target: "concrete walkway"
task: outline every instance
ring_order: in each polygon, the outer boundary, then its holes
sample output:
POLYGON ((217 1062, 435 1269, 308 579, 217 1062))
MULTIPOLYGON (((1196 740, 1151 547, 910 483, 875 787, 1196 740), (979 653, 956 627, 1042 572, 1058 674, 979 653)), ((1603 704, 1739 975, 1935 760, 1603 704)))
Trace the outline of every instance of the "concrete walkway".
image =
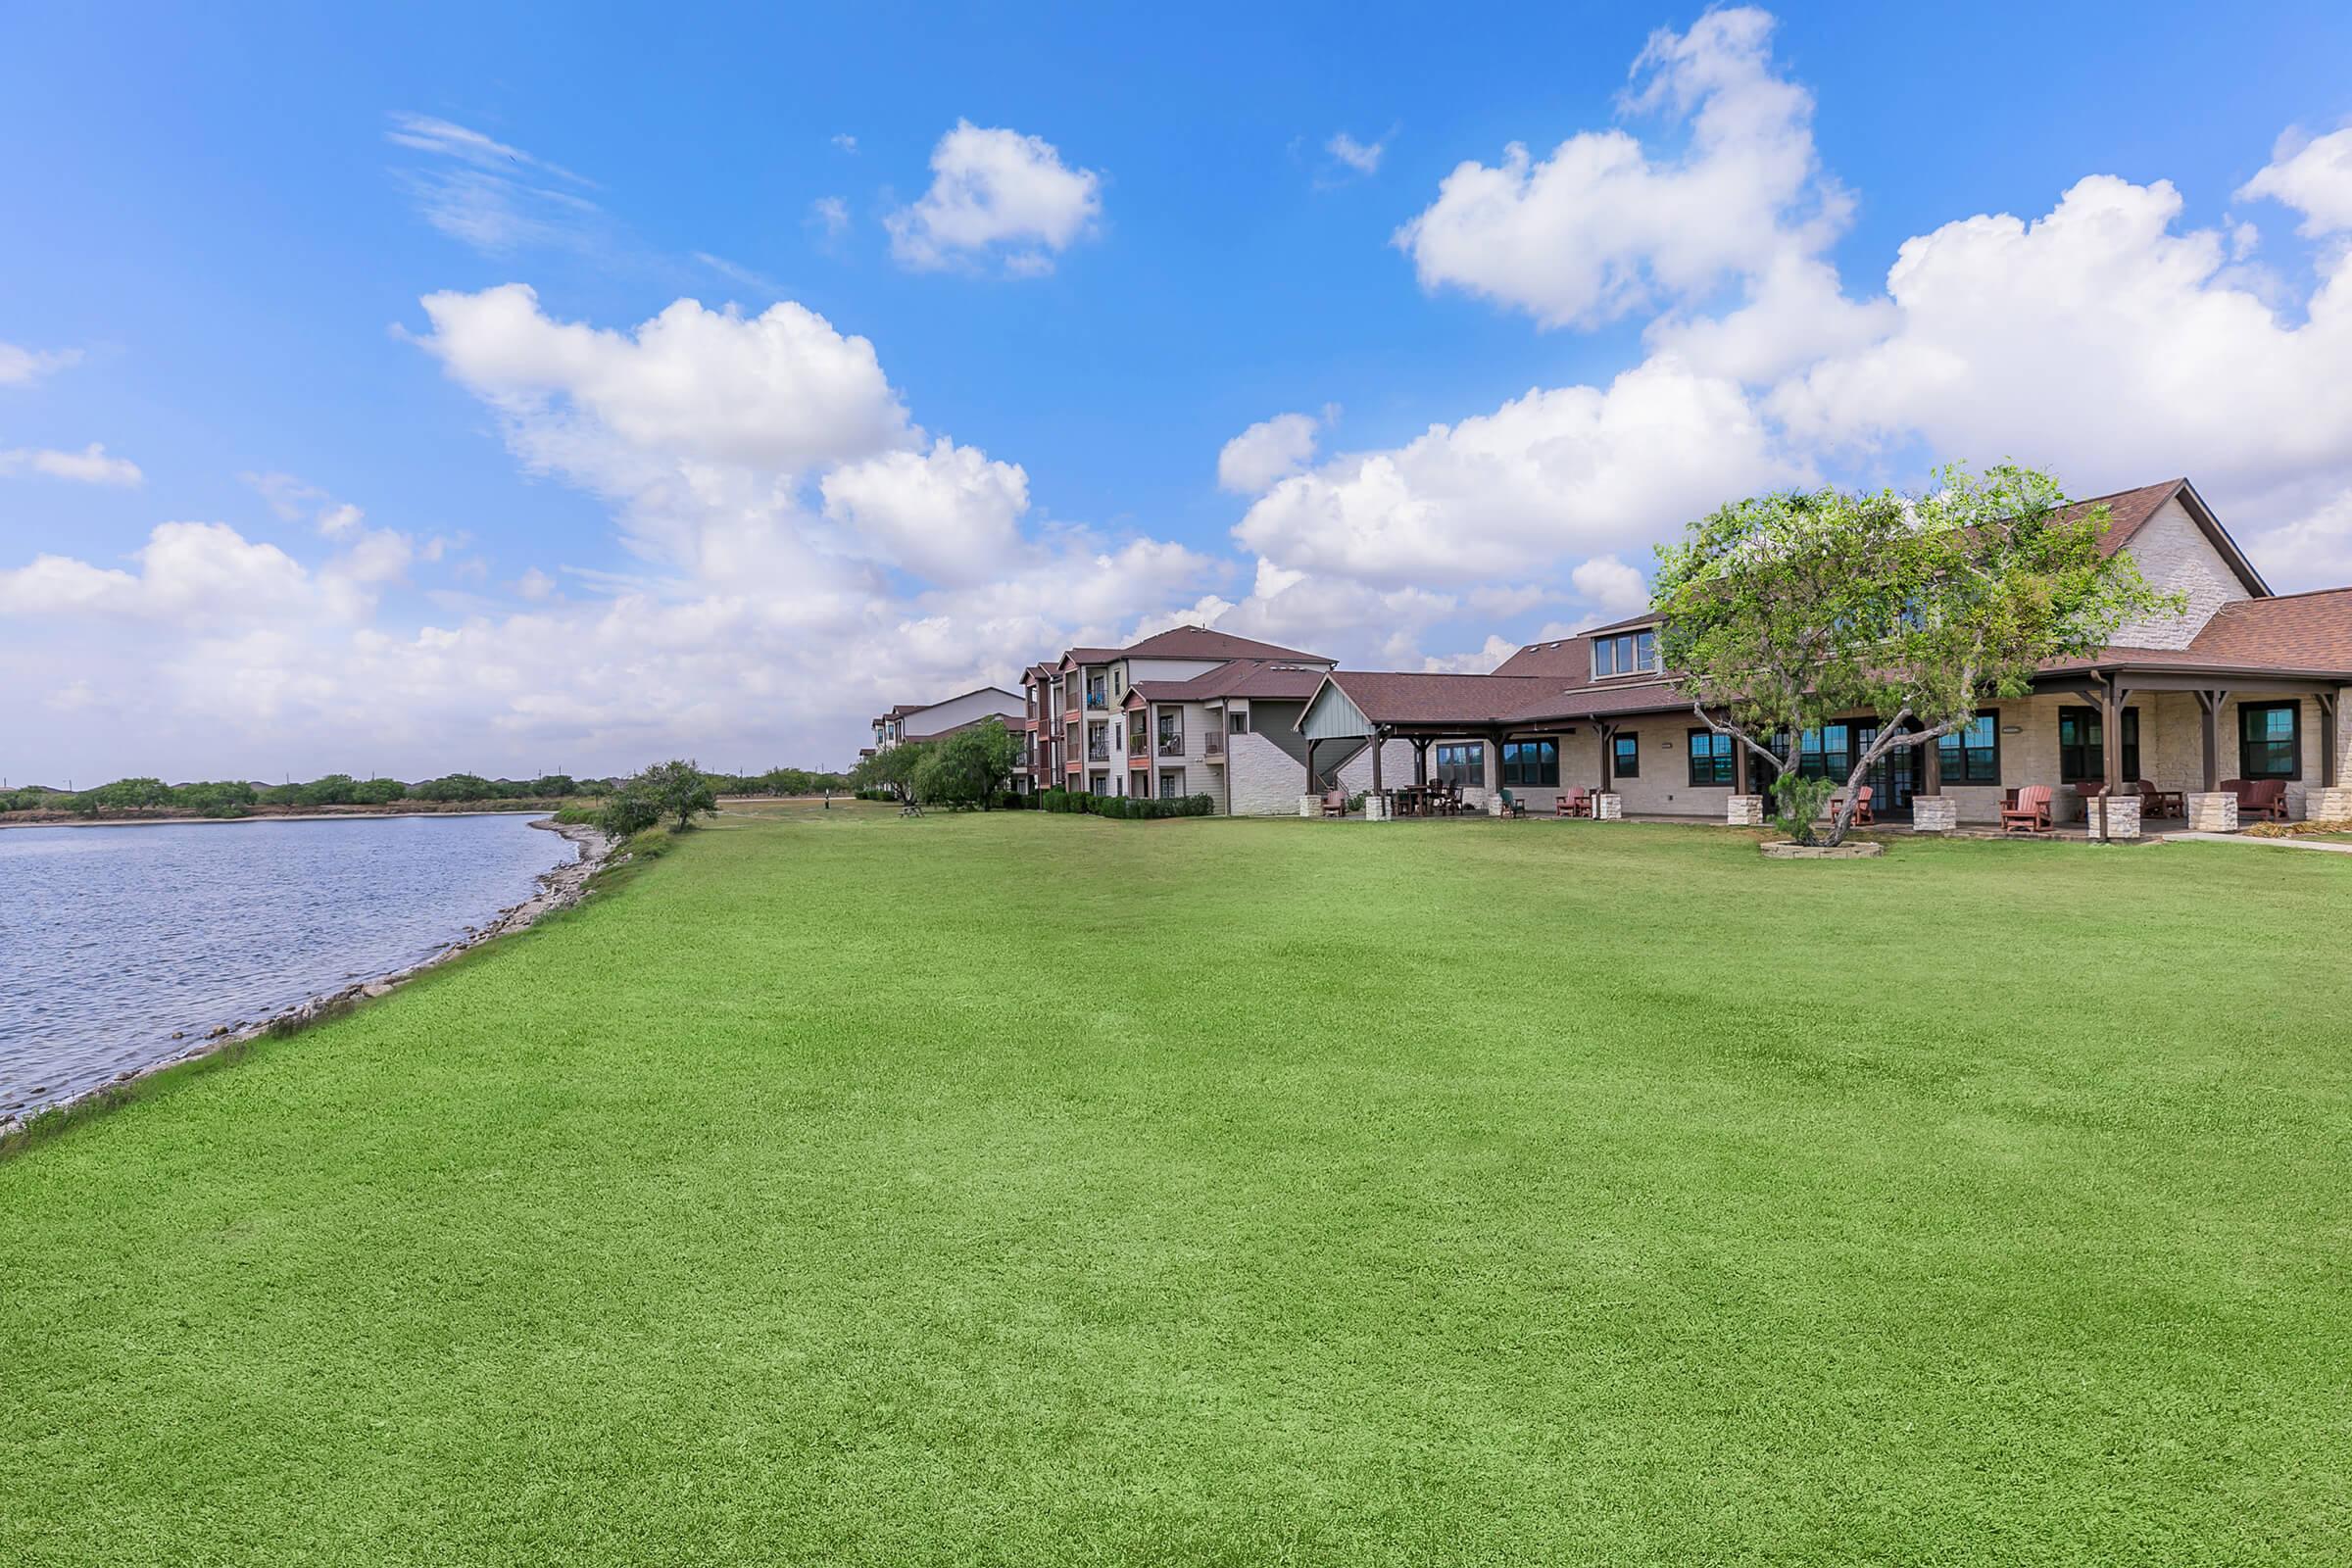
POLYGON ((2167 832, 2162 837, 2168 842, 2200 842, 2262 845, 2345 854, 2352 854, 2352 842, 2325 842, 2313 839, 2249 837, 2243 835, 2196 832, 2167 832))

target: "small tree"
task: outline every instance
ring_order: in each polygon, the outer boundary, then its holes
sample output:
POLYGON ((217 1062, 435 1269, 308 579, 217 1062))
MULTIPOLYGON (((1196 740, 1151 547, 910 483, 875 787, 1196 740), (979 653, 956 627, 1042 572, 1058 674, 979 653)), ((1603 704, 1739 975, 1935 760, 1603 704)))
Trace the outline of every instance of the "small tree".
POLYGON ((917 776, 931 750, 931 743, 905 743, 860 760, 854 776, 859 789, 885 789, 895 798, 903 801, 912 797, 917 776))
POLYGON ((2032 468, 2003 464, 1980 478, 1958 466, 1943 469, 1932 494, 1792 492, 1741 500, 1690 526, 1683 543, 1661 547, 1652 606, 1661 616, 1659 655, 1701 721, 1775 770, 1782 825, 1803 843, 1834 781, 1799 777, 1800 738, 1843 714, 1868 713, 1877 733, 1854 759, 1827 842, 1842 841, 1870 768, 1898 748, 1928 746, 1964 725, 1987 697, 2022 698, 2043 661, 2091 655, 2131 619, 2182 607, 2183 598, 2155 591, 2125 553, 2102 554, 2107 509, 2071 516, 2057 481, 2032 468))
POLYGON ((677 830, 689 829, 696 814, 716 814, 715 799, 708 778, 692 760, 672 760, 648 768, 623 788, 623 794, 633 789, 651 801, 661 815, 674 818, 677 830))
POLYGON ((1017 744, 999 717, 994 717, 927 746, 913 779, 917 795, 927 803, 993 808, 998 794, 1008 780, 1017 758, 1017 744))

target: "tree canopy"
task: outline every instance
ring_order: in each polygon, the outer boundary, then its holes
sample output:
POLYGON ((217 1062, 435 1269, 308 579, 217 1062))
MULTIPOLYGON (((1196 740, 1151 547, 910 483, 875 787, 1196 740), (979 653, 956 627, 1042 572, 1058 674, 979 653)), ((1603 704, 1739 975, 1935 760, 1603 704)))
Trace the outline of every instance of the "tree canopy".
POLYGON ((2149 585, 2128 554, 2101 549, 2110 520, 2105 507, 2073 511, 2055 478, 2030 467, 2002 464, 1980 476, 1953 466, 1925 496, 1823 489, 1775 493, 1735 503, 1690 525, 1681 543, 1661 546, 1653 594, 1662 662, 1706 725, 1744 747, 1772 772, 1783 825, 1802 839, 1836 781, 1803 779, 1783 763, 1796 738, 1841 715, 1870 714, 1877 734, 1856 756, 1829 838, 1835 844, 1849 825, 1860 786, 1879 760, 1900 747, 1929 745, 1966 723, 1988 697, 2022 698, 2044 661, 2093 655, 2128 621, 2183 605, 2149 585))

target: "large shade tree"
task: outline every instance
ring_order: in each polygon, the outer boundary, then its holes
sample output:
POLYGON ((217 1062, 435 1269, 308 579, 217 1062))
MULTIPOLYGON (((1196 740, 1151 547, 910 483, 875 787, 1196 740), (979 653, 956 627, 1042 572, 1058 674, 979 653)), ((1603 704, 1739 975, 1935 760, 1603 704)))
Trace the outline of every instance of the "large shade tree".
POLYGON ((2109 519, 2106 508, 2073 509, 2052 476, 2007 464, 1979 475, 1951 466, 1929 494, 1788 491, 1739 501, 1690 525, 1681 543, 1661 546, 1654 589, 1661 659, 1704 724, 1746 750, 1772 774, 1781 825, 1804 841, 1837 780, 1803 778, 1796 764, 1798 738, 1839 717, 1866 713, 1877 721, 1873 739, 1855 755, 1826 839, 1835 845, 1848 832, 1861 786, 1882 759, 1900 748, 1929 746, 1963 726, 1988 698, 2022 698, 2044 661, 2084 657, 2107 645, 2126 622, 2183 605, 2149 585, 2128 554, 2101 549, 2109 519))

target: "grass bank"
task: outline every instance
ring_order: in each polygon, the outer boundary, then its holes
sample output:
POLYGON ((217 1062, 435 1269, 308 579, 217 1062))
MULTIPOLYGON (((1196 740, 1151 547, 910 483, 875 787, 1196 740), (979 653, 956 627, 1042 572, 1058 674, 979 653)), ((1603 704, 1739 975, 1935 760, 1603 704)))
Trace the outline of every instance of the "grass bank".
POLYGON ((1770 864, 1719 830, 1558 823, 1110 822, 1028 813, 921 817, 840 807, 729 813, 605 898, 359 1012, 123 1108, 0 1165, 0 1561, 375 1562, 2304 1561, 2340 1557, 2352 1535, 2343 1368, 2352 1363, 2352 1082, 2340 934, 2352 866, 2223 848, 1907 843, 1879 862, 1770 864))

